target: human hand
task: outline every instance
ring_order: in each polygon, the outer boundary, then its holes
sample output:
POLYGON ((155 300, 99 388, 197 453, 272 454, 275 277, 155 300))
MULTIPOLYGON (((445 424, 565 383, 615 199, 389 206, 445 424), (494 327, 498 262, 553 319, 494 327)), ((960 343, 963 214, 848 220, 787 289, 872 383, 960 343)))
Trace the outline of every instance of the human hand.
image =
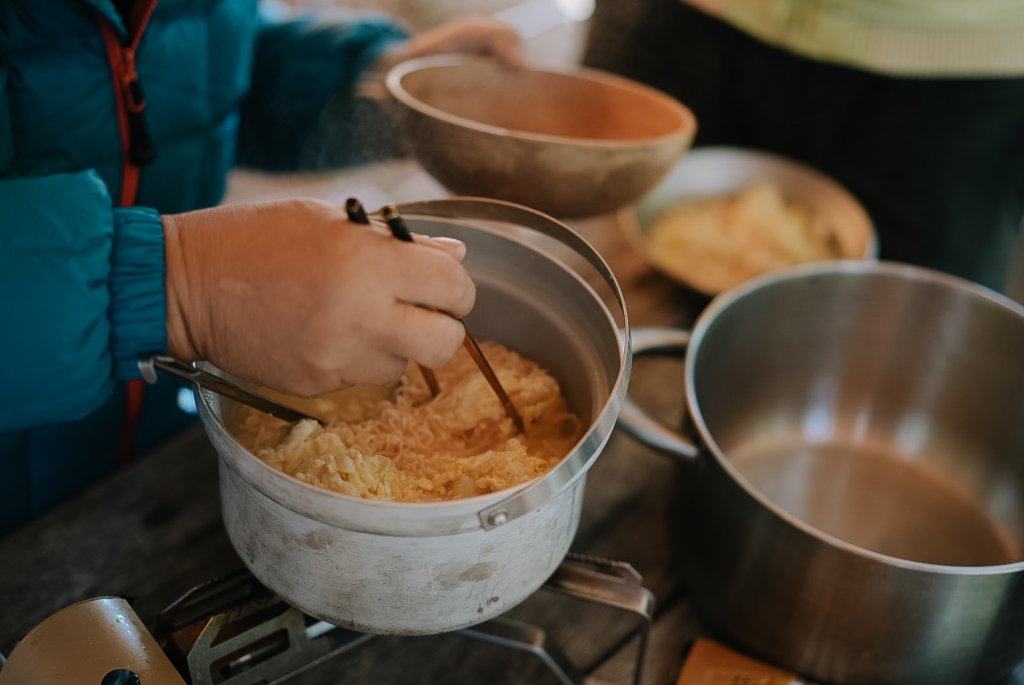
POLYGON ((228 206, 163 217, 166 251, 167 329, 169 354, 185 361, 207 360, 227 372, 283 392, 310 397, 358 383, 384 383, 400 377, 409 359, 432 368, 447 362, 461 346, 465 330, 457 318, 468 314, 475 301, 475 287, 461 264, 466 245, 453 239, 418 236, 412 244, 393 239, 384 228, 350 223, 342 209, 315 200, 297 199, 250 205, 228 206))
POLYGON ((511 27, 497 20, 480 17, 469 17, 452 21, 414 36, 406 43, 381 58, 378 68, 384 71, 405 60, 429 55, 447 53, 463 53, 489 57, 509 66, 518 67, 525 65, 520 36, 511 27))

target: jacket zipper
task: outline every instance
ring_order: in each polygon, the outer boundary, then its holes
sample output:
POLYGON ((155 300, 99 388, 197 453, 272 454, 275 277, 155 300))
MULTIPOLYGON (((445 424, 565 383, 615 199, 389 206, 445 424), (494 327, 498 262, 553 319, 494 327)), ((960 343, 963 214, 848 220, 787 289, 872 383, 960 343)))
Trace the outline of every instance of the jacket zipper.
MULTIPOLYGON (((143 0, 135 4, 130 19, 126 18, 128 33, 125 43, 120 42, 111 24, 101 17, 99 23, 113 77, 113 86, 122 152, 122 181, 119 206, 130 206, 134 204, 138 190, 140 167, 152 162, 155 158, 155 150, 149 133, 144 114, 146 103, 135 62, 137 48, 158 0, 143 0)), ((123 466, 133 461, 135 437, 144 402, 144 384, 141 379, 126 381, 126 410, 121 434, 119 459, 123 466)))
POLYGON ((138 4, 129 21, 127 41, 121 43, 109 22, 101 18, 100 25, 112 72, 120 137, 122 145, 122 185, 119 205, 128 206, 133 204, 137 195, 140 167, 152 162, 155 158, 155 151, 144 115, 146 104, 144 94, 136 67, 135 56, 139 43, 158 0, 147 0, 138 4))

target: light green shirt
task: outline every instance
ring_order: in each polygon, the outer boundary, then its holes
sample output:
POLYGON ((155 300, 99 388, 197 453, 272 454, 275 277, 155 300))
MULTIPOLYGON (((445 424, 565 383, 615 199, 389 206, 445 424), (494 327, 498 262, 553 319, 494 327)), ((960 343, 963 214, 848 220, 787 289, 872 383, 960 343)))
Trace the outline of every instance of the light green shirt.
POLYGON ((890 74, 913 76, 954 76, 995 77, 1024 76, 1024 0, 682 0, 766 42, 809 57, 890 74))

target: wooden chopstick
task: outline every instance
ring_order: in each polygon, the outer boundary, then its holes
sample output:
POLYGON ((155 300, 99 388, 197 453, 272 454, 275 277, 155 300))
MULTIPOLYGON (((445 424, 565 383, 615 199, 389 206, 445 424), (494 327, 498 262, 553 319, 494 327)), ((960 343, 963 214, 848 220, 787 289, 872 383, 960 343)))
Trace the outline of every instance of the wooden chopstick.
MULTIPOLYGON (((509 396, 501 384, 496 374, 484 355, 479 345, 466 326, 465 331, 464 346, 501 402, 506 413, 520 432, 525 432, 525 426, 522 418, 516 409, 509 396)), ((413 240, 411 233, 394 205, 387 205, 381 211, 382 216, 395 237, 408 242, 413 240)))
POLYGON ((520 432, 525 432, 525 426, 522 418, 516 409, 509 396, 501 384, 493 369, 485 357, 477 342, 467 329, 463 345, 470 355, 503 405, 505 411, 520 432))
MULTIPOLYGON (((350 221, 360 224, 369 225, 370 221, 361 202, 355 198, 347 198, 345 205, 345 210, 350 221)), ((432 398, 437 397, 440 392, 440 387, 433 370, 417 363, 417 365, 431 393, 432 398)), ((399 233, 389 222, 389 227, 394 237, 407 242, 412 242, 413 238, 402 221, 401 228, 405 233, 399 233)))

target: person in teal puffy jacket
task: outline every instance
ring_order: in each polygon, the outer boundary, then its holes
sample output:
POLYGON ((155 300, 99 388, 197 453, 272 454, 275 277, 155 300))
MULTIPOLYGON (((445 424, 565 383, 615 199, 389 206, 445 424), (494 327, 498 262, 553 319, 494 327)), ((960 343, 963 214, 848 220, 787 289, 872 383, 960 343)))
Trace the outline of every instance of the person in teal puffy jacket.
POLYGON ((362 15, 342 24, 300 20, 272 21, 258 12, 255 0, 6 0, 0 4, 0 377, 5 398, 0 406, 0 535, 101 478, 132 455, 151 449, 193 421, 176 407, 176 386, 168 381, 142 389, 137 359, 165 351, 186 360, 208 359, 227 370, 289 392, 310 395, 351 384, 396 378, 408 359, 435 366, 454 354, 463 336, 457 317, 473 307, 474 289, 460 262, 466 248, 453 241, 419 239, 410 245, 346 220, 343 212, 326 204, 301 200, 210 209, 223 197, 227 172, 236 163, 281 171, 367 161, 389 150, 387 122, 372 101, 357 96, 359 85, 403 58, 438 52, 475 52, 513 63, 520 59, 518 39, 509 28, 480 19, 456 22, 412 38, 384 16, 362 15))

